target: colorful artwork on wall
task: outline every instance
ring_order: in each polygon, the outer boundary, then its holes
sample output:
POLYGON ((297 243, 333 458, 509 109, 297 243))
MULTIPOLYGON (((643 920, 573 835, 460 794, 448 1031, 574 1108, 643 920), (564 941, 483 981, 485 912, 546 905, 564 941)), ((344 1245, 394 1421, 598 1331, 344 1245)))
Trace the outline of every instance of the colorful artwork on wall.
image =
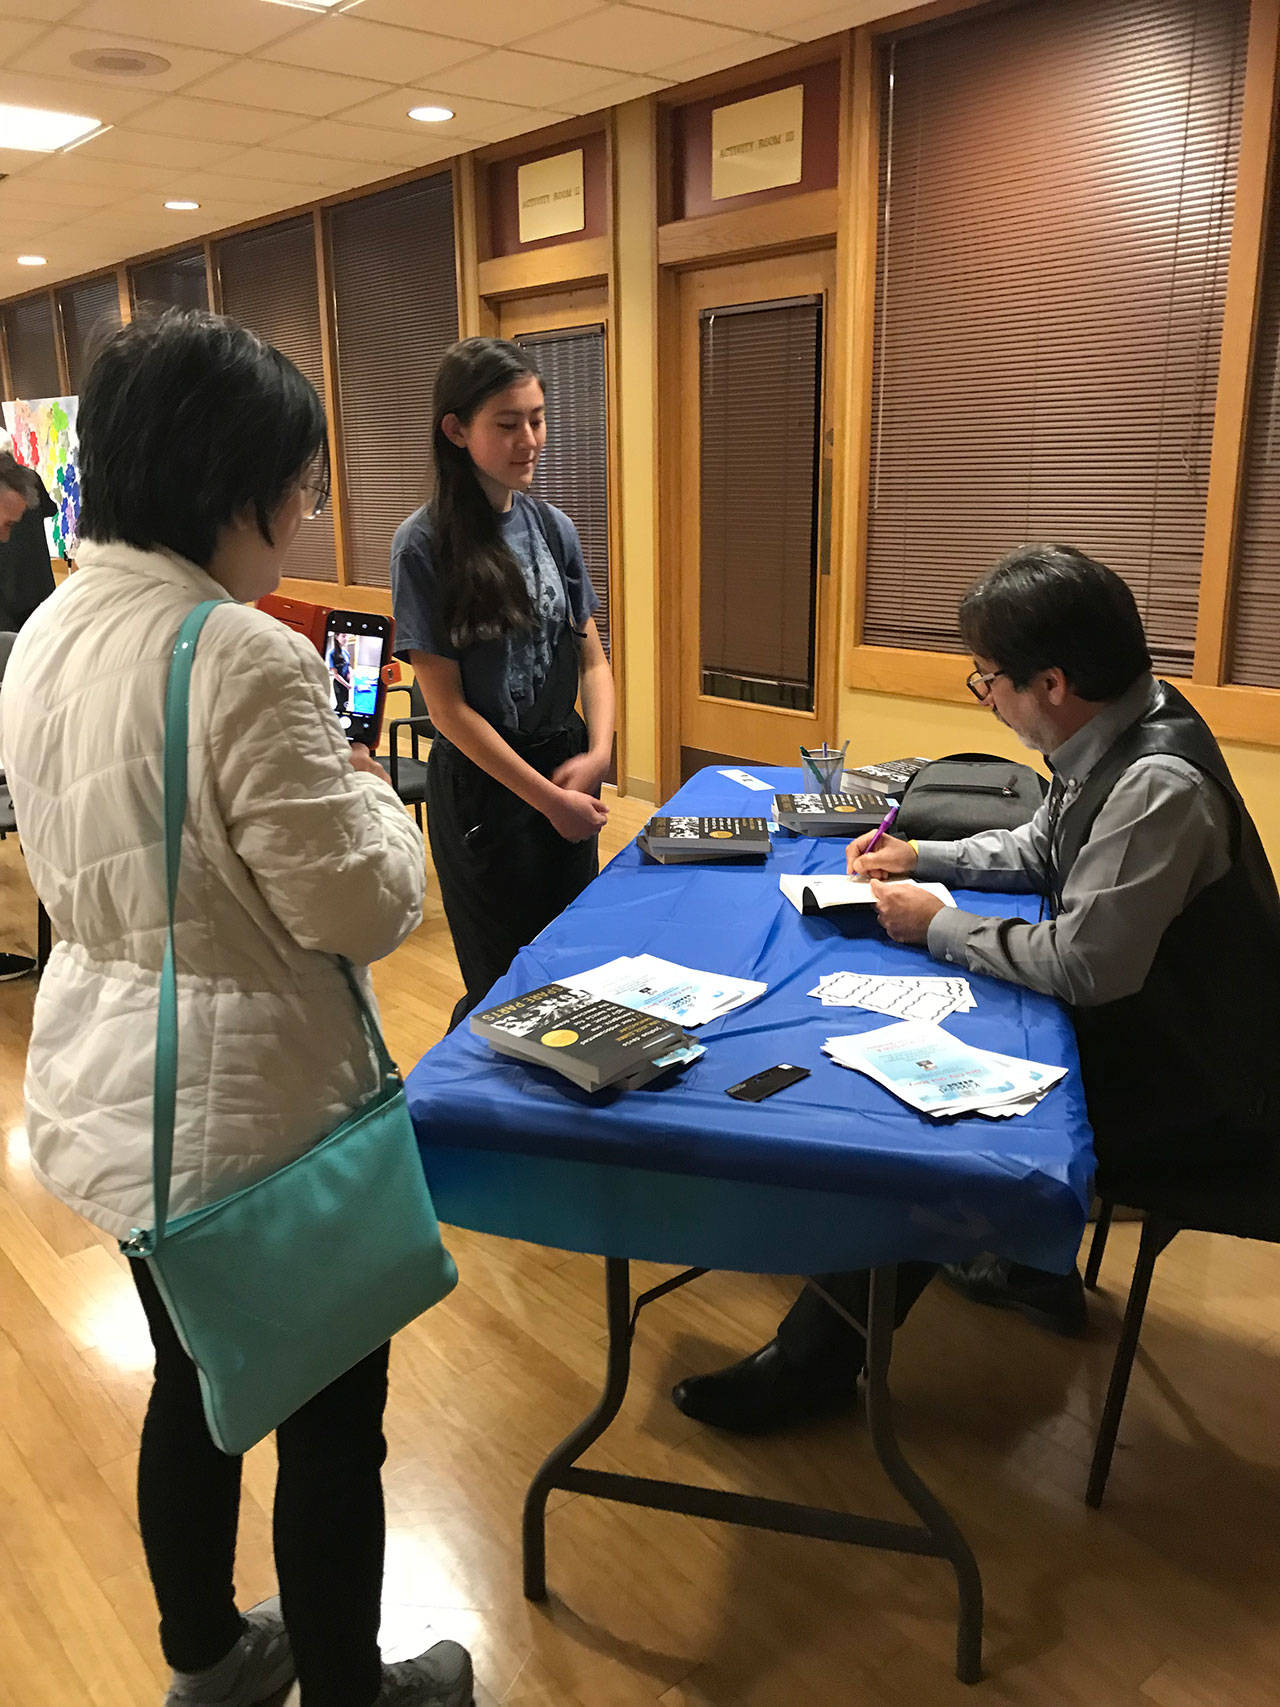
POLYGON ((80 501, 79 455, 76 428, 78 401, 77 396, 3 402, 3 417, 6 430, 12 435, 16 459, 39 472, 58 513, 46 522, 51 555, 71 559, 78 540, 80 501))

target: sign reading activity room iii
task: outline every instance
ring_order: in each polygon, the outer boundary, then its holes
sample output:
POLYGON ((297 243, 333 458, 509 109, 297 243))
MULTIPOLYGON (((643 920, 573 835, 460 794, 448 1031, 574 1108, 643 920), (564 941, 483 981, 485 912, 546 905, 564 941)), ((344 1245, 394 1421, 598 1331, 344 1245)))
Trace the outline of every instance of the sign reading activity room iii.
POLYGON ((578 149, 521 165, 517 174, 520 243, 527 243, 581 230, 586 226, 583 180, 583 151, 578 149))
POLYGON ((711 195, 716 200, 799 182, 802 174, 803 85, 799 84, 717 108, 712 114, 711 161, 711 195))

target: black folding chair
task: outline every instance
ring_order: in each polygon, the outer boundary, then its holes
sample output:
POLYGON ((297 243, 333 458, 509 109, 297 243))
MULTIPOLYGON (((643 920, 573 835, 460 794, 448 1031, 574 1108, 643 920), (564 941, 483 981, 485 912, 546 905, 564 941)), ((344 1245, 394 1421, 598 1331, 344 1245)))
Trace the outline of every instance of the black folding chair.
POLYGON ((423 808, 426 796, 426 760, 420 755, 420 742, 424 739, 429 742, 436 733, 427 714, 425 701, 416 682, 389 687, 387 695, 403 693, 408 697, 410 715, 392 720, 384 729, 385 751, 375 756, 389 775, 393 787, 404 804, 411 806, 419 829, 423 829, 423 808), (405 729, 410 733, 410 754, 400 754, 399 732, 405 729))
POLYGON ((1142 1232, 1121 1332, 1091 1464, 1086 1499, 1089 1506, 1100 1506, 1106 1486, 1156 1260, 1180 1231, 1202 1231, 1280 1243, 1280 1159, 1275 1158, 1255 1168, 1162 1184, 1114 1177, 1098 1187, 1100 1206, 1085 1272, 1085 1286, 1095 1290, 1114 1208, 1117 1203, 1143 1211, 1142 1232))

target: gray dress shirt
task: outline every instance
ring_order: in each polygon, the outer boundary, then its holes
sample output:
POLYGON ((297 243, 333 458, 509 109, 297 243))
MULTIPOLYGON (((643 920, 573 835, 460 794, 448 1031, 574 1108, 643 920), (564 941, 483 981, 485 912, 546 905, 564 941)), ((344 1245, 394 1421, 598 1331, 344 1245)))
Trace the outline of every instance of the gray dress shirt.
MULTIPOLYGON (((939 960, 1018 983, 1079 1006, 1099 1005, 1136 992, 1144 983, 1164 931, 1197 894, 1228 871, 1233 810, 1220 786, 1190 763, 1168 754, 1140 757, 1122 773, 1098 813, 1063 887, 1059 915, 1038 923, 980 915, 944 907, 930 922, 927 941, 930 953, 939 960)), ((1028 824, 1012 831, 989 831, 956 842, 921 841, 916 877, 963 888, 1044 891, 1049 863, 1050 809, 1047 800, 1028 824)), ((1150 709, 1156 693, 1155 679, 1146 674, 1046 758, 1067 807, 1117 738, 1150 709)))

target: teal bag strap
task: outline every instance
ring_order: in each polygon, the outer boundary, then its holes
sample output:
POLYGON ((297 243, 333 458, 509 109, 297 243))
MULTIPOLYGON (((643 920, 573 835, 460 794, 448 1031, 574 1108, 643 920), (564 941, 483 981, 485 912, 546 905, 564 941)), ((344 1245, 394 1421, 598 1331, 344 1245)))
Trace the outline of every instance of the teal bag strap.
MULTIPOLYGON (((167 909, 167 938, 161 973, 154 1078, 153 1145, 153 1230, 135 1232, 125 1246, 131 1255, 150 1256, 162 1245, 168 1217, 176 1111, 178 1043, 178 1016, 174 930, 182 830, 187 806, 190 679, 198 638, 209 615, 224 601, 211 599, 194 607, 181 624, 174 645, 166 687, 163 767, 164 833, 167 909)), ((354 999, 384 1080, 399 1084, 401 1079, 363 990, 349 961, 337 956, 339 966, 354 999)))
POLYGON ((139 1254, 152 1255, 163 1241, 170 1194, 177 1083, 178 1019, 174 931, 177 888, 181 856, 181 836, 187 801, 189 685, 198 637, 208 617, 221 601, 209 600, 194 607, 180 625, 174 645, 166 687, 163 769, 164 842, 167 902, 167 938, 160 980, 154 1079, 153 1138, 153 1231, 135 1236, 143 1241, 139 1254))

